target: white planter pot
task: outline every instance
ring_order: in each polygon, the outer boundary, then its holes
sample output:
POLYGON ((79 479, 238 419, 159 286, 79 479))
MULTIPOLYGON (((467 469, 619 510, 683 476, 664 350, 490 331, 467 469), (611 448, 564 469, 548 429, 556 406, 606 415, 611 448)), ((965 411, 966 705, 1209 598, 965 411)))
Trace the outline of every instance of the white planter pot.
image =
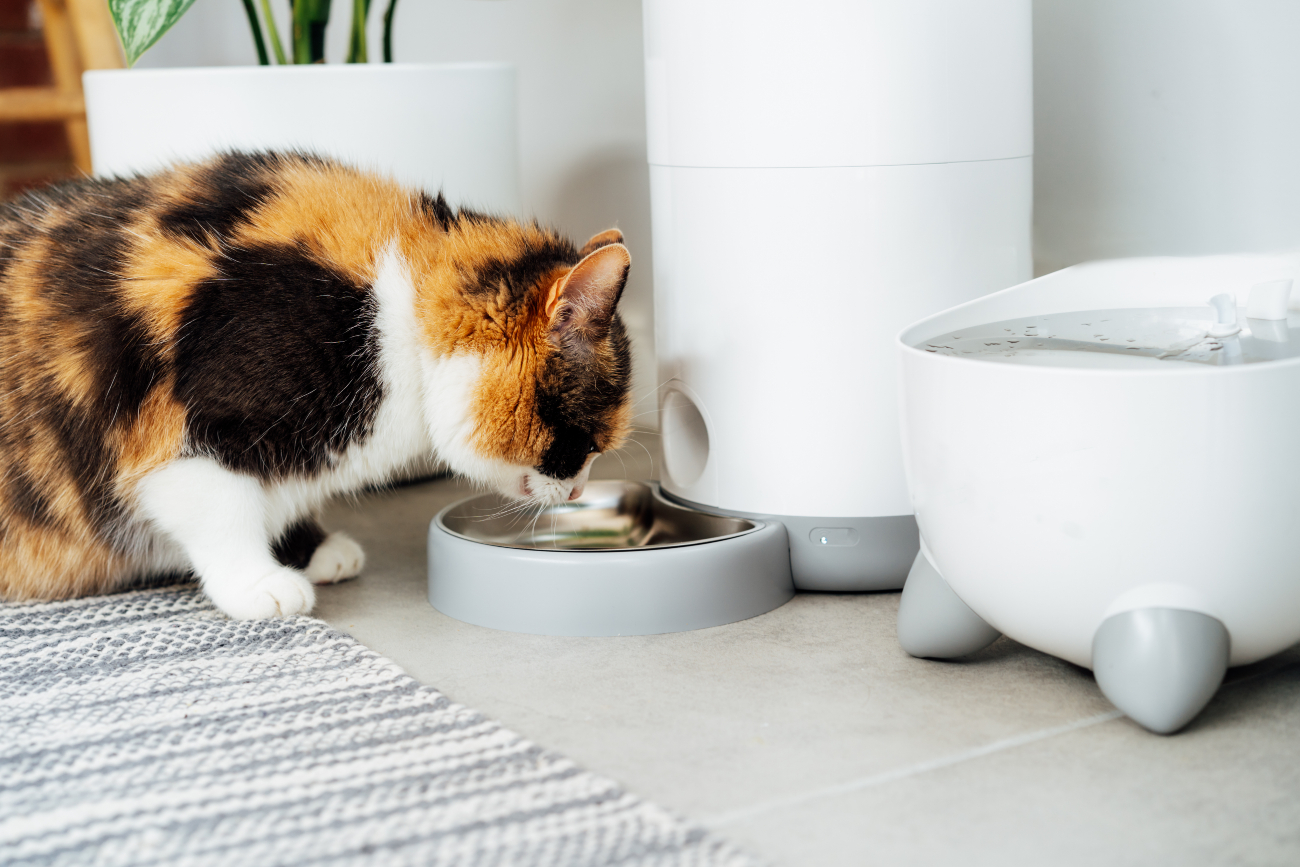
POLYGON ((223 150, 302 149, 333 156, 359 166, 390 174, 402 183, 434 191, 442 189, 450 202, 503 213, 519 210, 515 70, 510 64, 374 64, 91 71, 84 78, 93 163, 99 177, 149 172, 171 163, 202 158, 223 150))

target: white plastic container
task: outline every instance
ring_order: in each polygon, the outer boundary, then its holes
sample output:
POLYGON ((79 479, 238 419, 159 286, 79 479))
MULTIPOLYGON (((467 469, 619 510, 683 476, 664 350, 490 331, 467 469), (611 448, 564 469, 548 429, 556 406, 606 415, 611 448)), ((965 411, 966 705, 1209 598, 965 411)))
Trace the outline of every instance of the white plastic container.
MULTIPOLYGON (((948 657, 972 652, 1001 634, 1095 671, 1102 689, 1124 711, 1154 731, 1174 731, 1193 717, 1216 690, 1226 666, 1256 662, 1300 640, 1300 370, 1287 344, 1300 339, 1300 313, 1284 311, 1275 281, 1297 275, 1296 257, 1244 256, 1121 260, 1076 266, 932 316, 906 329, 900 337, 903 373, 903 429, 911 493, 923 543, 900 608, 900 640, 916 656, 948 657), (1245 343, 1264 362, 1212 364, 1180 361, 1198 355, 1177 345, 1165 357, 1122 358, 1123 365, 1044 366, 1041 360, 945 354, 939 338, 1003 320, 1118 308, 1151 308, 1151 320, 1168 308, 1201 308, 1213 323, 1208 298, 1234 293, 1239 305, 1225 304, 1227 325, 1210 324, 1209 334, 1229 334, 1198 357, 1214 360, 1245 343)), ((1127 344, 1127 331, 1080 315, 1097 340, 1127 344)), ((1018 327, 1006 335, 1033 347, 1018 327)))
POLYGON ((1030 3, 1025 0, 968 3, 957 0, 824 0, 778 3, 646 0, 644 10, 656 315, 666 493, 693 506, 734 515, 775 518, 788 526, 795 583, 802 589, 863 590, 901 587, 918 545, 897 439, 895 333, 915 318, 1029 278, 1032 155, 1030 3))

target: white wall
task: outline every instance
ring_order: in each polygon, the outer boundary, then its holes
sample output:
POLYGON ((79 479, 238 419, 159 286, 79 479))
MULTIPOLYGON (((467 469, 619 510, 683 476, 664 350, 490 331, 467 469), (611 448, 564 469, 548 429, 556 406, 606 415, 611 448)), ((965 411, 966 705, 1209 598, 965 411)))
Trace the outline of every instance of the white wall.
MULTIPOLYGON (((518 64, 521 193, 525 211, 581 240, 606 228, 617 225, 624 233, 635 263, 621 309, 634 341, 637 398, 654 390, 653 323, 648 177, 646 167, 640 0, 403 0, 398 4, 394 54, 396 62, 503 60, 518 64)), ((235 0, 198 0, 184 19, 139 61, 141 67, 206 66, 257 63, 241 4, 235 0)), ((344 56, 351 3, 334 0, 334 19, 328 34, 327 59, 336 63, 344 56)), ((371 57, 378 58, 383 0, 372 0, 371 57)), ((647 397, 637 410, 654 410, 657 401, 647 397)), ((639 417, 638 424, 653 426, 654 414, 639 417)), ((273 7, 288 9, 287 0, 272 0, 273 7)))
POLYGON ((1035 249, 1039 273, 1088 259, 1145 254, 1185 254, 1300 247, 1300 3, 1295 0, 1035 0, 1035 249))

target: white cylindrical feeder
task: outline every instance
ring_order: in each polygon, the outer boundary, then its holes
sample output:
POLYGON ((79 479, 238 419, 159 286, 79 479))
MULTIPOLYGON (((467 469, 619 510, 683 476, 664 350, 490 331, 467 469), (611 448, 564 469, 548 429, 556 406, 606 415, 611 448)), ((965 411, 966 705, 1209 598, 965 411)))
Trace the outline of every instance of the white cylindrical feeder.
POLYGON ((901 458, 894 335, 913 320, 1031 277, 1032 93, 1031 21, 1029 0, 813 0, 757 3, 752 0, 647 0, 644 4, 648 132, 654 248, 656 325, 665 492, 690 505, 716 512, 781 520, 787 527, 796 586, 816 590, 875 590, 901 587, 919 545, 901 458))

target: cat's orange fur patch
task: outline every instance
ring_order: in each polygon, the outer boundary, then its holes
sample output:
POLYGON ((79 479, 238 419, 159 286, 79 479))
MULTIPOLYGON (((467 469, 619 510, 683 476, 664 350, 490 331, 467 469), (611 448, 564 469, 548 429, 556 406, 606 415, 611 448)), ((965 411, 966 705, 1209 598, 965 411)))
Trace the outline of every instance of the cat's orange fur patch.
POLYGON ((6 311, 10 321, 7 329, 5 353, 8 359, 23 359, 24 363, 8 372, 18 381, 9 388, 30 389, 42 374, 51 377, 72 400, 79 403, 89 399, 93 391, 93 370, 81 361, 86 338, 85 330, 58 316, 47 294, 44 269, 47 259, 51 256, 50 243, 43 237, 27 246, 10 267, 10 289, 6 297, 6 311))
POLYGON ((141 317, 155 342, 163 349, 170 345, 179 326, 184 308, 195 285, 216 275, 210 252, 190 241, 166 237, 156 229, 141 231, 121 282, 120 297, 123 308, 141 317))
POLYGON ((415 219, 409 193, 393 181, 338 166, 321 169, 292 165, 277 176, 276 194, 258 210, 236 236, 240 242, 257 243, 272 240, 281 243, 306 245, 326 261, 365 284, 373 283, 376 263, 383 247, 397 238, 401 224, 415 219))
POLYGON ((14 601, 66 599, 109 592, 120 586, 122 576, 129 566, 128 561, 94 540, 60 533, 25 534, 2 531, 0 549, 0 571, 8 576, 4 584, 4 599, 14 601))
MULTIPOLYGON (((443 354, 466 350, 482 353, 504 346, 520 324, 511 320, 508 313, 490 299, 484 299, 482 307, 466 305, 460 295, 465 288, 464 275, 471 275, 495 261, 509 261, 522 255, 529 245, 542 243, 546 235, 540 228, 530 225, 463 222, 452 231, 443 235, 439 244, 417 243, 404 245, 403 252, 412 263, 412 272, 419 275, 416 284, 418 316, 427 341, 436 353, 443 354)), ((553 280, 563 272, 558 271, 546 279, 553 280)), ((529 311, 535 315, 538 307, 529 311)))
POLYGON ((148 472, 159 468, 180 455, 184 440, 186 415, 184 409, 172 396, 171 380, 159 383, 149 392, 135 420, 126 430, 114 430, 113 443, 120 456, 118 476, 116 480, 118 495, 128 500, 133 499, 136 485, 148 472))
POLYGON ((480 423, 474 435, 475 446, 484 453, 513 464, 532 465, 551 443, 551 433, 536 422, 534 378, 531 373, 537 362, 532 351, 524 348, 513 353, 500 350, 490 351, 483 358, 482 372, 474 398, 474 412, 480 423))

